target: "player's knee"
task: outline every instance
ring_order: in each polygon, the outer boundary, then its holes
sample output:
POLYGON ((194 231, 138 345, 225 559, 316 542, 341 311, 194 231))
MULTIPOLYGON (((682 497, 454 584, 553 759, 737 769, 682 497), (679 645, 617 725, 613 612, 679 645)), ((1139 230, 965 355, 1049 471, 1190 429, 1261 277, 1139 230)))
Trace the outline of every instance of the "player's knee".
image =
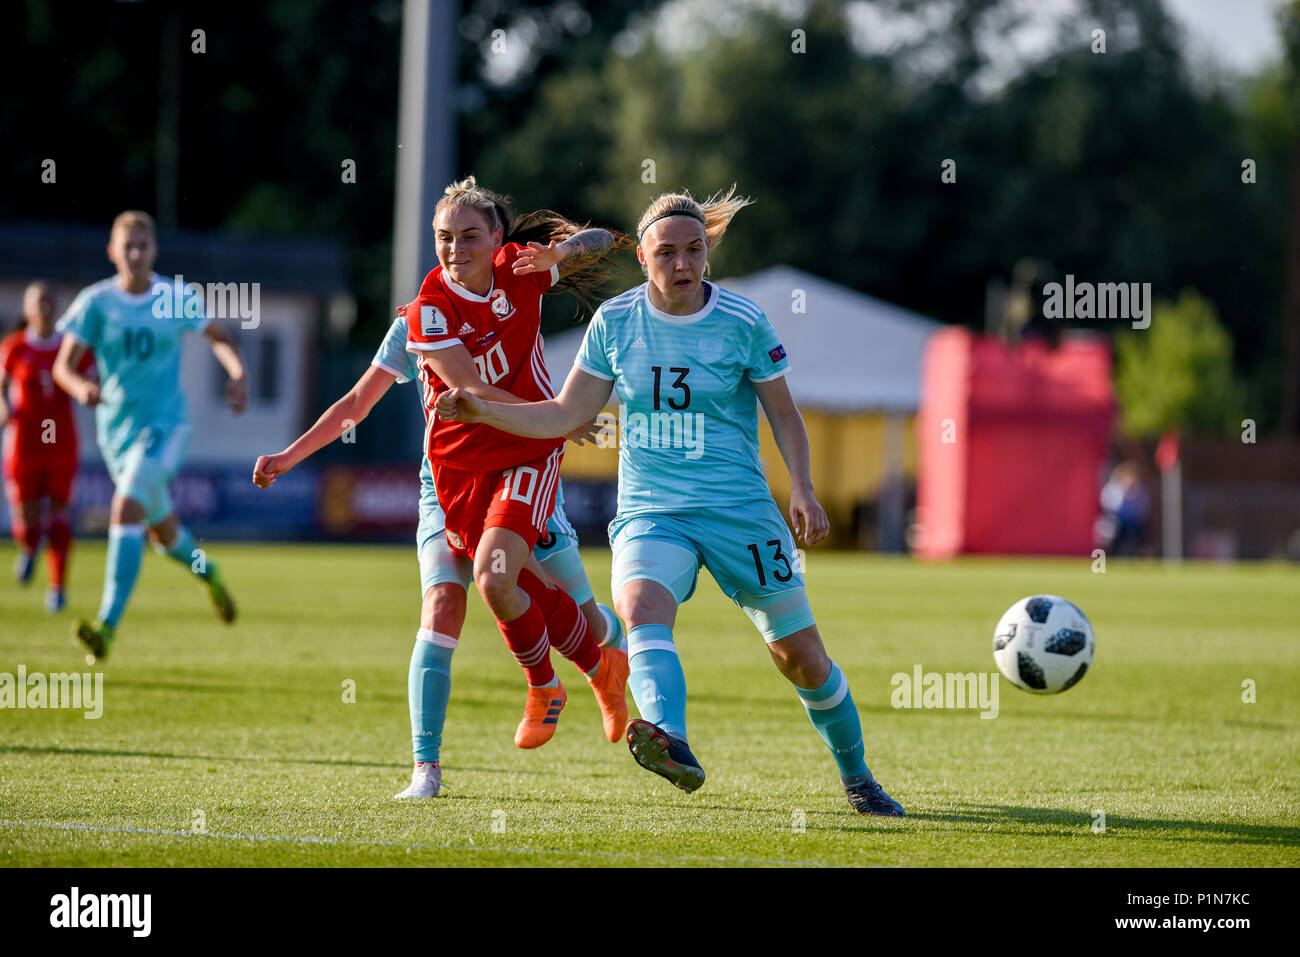
POLYGON ((615 610, 627 625, 629 629, 645 624, 671 623, 675 614, 676 603, 672 595, 666 588, 653 582, 642 582, 638 581, 625 586, 621 589, 615 599, 615 610))
POLYGON ((801 634, 770 643, 768 647, 775 664, 784 677, 799 688, 817 688, 824 684, 830 673, 830 661, 818 636, 810 638, 801 634))
POLYGON ((115 496, 111 504, 110 521, 114 524, 138 524, 144 519, 144 509, 142 504, 134 499, 119 496, 115 496))
POLYGON ((778 668, 786 679, 797 687, 813 689, 822 686, 829 674, 829 660, 819 662, 777 658, 776 663, 778 668))
POLYGON ((510 620, 518 614, 510 614, 514 607, 517 588, 514 580, 508 575, 485 569, 475 571, 475 583, 483 600, 499 619, 510 620))
POLYGON ((629 595, 624 590, 615 599, 615 609, 620 618, 626 622, 630 629, 646 622, 649 610, 647 602, 640 595, 629 595))
POLYGON ((458 586, 444 583, 431 588, 425 595, 422 608, 421 627, 440 633, 458 637, 463 626, 466 609, 465 592, 458 586))

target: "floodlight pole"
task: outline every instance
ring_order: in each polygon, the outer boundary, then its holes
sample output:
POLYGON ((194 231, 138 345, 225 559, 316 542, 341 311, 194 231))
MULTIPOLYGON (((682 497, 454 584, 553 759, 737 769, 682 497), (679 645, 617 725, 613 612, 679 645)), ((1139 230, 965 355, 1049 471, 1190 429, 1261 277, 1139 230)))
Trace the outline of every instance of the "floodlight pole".
POLYGON ((455 89, 458 5, 454 0, 405 0, 403 7, 402 42, 392 268, 391 304, 397 306, 413 300, 426 273, 437 265, 431 226, 435 206, 444 188, 454 177, 456 121, 453 99, 455 89))
POLYGON ((1176 460, 1169 468, 1162 470, 1162 517, 1163 559, 1166 564, 1177 564, 1183 561, 1182 479, 1181 460, 1176 460))

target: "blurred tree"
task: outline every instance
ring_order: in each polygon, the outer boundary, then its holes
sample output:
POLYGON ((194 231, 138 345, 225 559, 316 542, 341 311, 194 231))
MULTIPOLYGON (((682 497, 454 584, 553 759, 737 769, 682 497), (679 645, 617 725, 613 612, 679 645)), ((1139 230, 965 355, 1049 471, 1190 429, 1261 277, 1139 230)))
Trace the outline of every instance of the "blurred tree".
MULTIPOLYGON (((1181 36, 1159 0, 1085 0, 1061 21, 1053 49, 1011 69, 989 61, 990 40, 1010 33, 1026 7, 1016 0, 949 0, 940 18, 929 0, 881 0, 869 5, 817 0, 792 5, 712 0, 640 0, 463 0, 459 65, 460 169, 515 197, 519 208, 547 206, 628 230, 653 194, 686 186, 703 195, 735 182, 758 203, 742 214, 713 261, 719 277, 789 263, 947 321, 979 323, 987 281, 1029 256, 1091 281, 1149 281, 1165 298, 1192 284, 1219 307, 1251 386, 1251 411, 1265 431, 1280 420, 1284 357, 1296 346, 1281 318, 1300 316, 1300 280, 1284 304, 1288 206, 1300 208, 1298 147, 1300 32, 1294 3, 1283 11, 1288 62, 1244 89, 1189 78, 1181 36), (862 37, 863 13, 909 28, 889 49, 862 37), (1107 30, 1106 53, 1091 52, 1092 30, 1107 30), (1256 182, 1242 182, 1245 158, 1256 160, 1256 182), (955 163, 955 183, 940 180, 946 159, 955 163)), ((175 151, 156 141, 169 129, 160 48, 168 5, 158 1, 81 5, 26 0, 11 6, 0 53, 26 77, 31 95, 0 100, 4 172, 10 183, 36 182, 42 158, 58 158, 58 186, 4 191, 0 217, 104 223, 124 206, 154 207, 158 179, 173 180, 180 226, 334 236, 350 249, 361 309, 354 341, 371 343, 387 318, 401 0, 276 0, 253 6, 198 0, 183 7, 180 36, 204 29, 206 52, 185 49, 178 65, 179 134, 175 151), (340 164, 356 162, 356 183, 342 183, 340 164)))
POLYGON ((1231 339, 1218 320, 1212 305, 1195 291, 1185 290, 1176 303, 1157 302, 1153 308, 1150 328, 1122 333, 1115 340, 1116 365, 1114 378, 1124 431, 1137 438, 1154 438, 1169 432, 1199 435, 1240 433, 1243 414, 1243 391, 1233 372, 1231 339))
MULTIPOLYGON (((1150 282, 1166 298, 1193 284, 1223 308, 1239 365, 1252 381, 1252 412, 1265 430, 1277 424, 1284 230, 1279 191, 1291 144, 1253 154, 1261 118, 1226 89, 1188 76, 1180 31, 1159 0, 1090 0, 1061 22, 1056 48, 991 93, 983 85, 990 68, 978 38, 1013 26, 1018 5, 987 0, 953 0, 951 13, 887 52, 873 52, 855 44, 845 5, 817 0, 794 12, 697 0, 673 5, 676 31, 650 21, 630 29, 599 63, 559 71, 541 84, 536 104, 504 144, 476 158, 475 167, 528 202, 555 203, 628 230, 654 194, 686 186, 703 195, 735 182, 758 203, 742 213, 711 263, 720 277, 787 263, 949 321, 979 323, 987 280, 1031 256, 1085 280, 1150 282), (1259 161, 1257 183, 1243 183, 1242 162, 1252 155, 1259 161), (1092 30, 1107 29, 1106 53, 1092 52, 1092 30), (954 160, 956 183, 941 182, 942 163, 954 160), (803 30, 805 54, 791 49, 794 29, 803 30), (655 182, 643 181, 648 160, 654 162, 655 182)), ((919 0, 881 0, 882 16, 906 17, 927 9, 919 0)))

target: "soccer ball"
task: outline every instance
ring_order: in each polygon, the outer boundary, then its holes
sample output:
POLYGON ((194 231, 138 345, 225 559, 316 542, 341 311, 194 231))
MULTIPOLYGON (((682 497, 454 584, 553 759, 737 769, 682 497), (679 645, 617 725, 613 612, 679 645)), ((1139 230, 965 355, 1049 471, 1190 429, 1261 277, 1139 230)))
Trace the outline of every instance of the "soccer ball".
POLYGON ((1010 607, 998 622, 994 635, 994 659, 1002 675, 1019 688, 1037 694, 1053 694, 1069 689, 1082 679, 1093 659, 1095 639, 1091 625, 1081 610, 1066 599, 1052 595, 1035 595, 1020 600, 1010 607))

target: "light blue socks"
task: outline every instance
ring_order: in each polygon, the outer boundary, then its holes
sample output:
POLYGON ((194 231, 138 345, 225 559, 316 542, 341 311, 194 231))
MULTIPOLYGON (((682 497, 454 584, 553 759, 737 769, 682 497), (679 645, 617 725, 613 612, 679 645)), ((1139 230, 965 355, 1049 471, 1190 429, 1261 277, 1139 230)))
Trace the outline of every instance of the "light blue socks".
POLYGON ((830 749, 839 769, 842 782, 846 787, 860 784, 872 776, 864 759, 865 752, 860 720, 849 690, 847 678, 833 660, 827 680, 817 689, 795 688, 806 709, 812 724, 830 749))
POLYGON ((414 761, 419 762, 438 762, 451 687, 450 663, 458 641, 450 636, 422 628, 418 631, 410 661, 408 679, 408 698, 411 721, 414 761))
POLYGON ((138 577, 143 557, 145 529, 143 525, 114 525, 109 526, 108 546, 104 584, 98 618, 100 622, 114 626, 118 624, 128 602, 138 577))
POLYGON ((199 578, 206 580, 211 574, 208 560, 205 554, 200 554, 191 532, 186 526, 179 525, 176 537, 171 546, 165 547, 158 546, 156 550, 184 565, 199 578))
POLYGON ((627 635, 630 664, 629 687, 642 719, 653 723, 666 733, 686 740, 686 683, 678 654, 674 644, 671 627, 663 625, 641 625, 630 630, 627 635))

